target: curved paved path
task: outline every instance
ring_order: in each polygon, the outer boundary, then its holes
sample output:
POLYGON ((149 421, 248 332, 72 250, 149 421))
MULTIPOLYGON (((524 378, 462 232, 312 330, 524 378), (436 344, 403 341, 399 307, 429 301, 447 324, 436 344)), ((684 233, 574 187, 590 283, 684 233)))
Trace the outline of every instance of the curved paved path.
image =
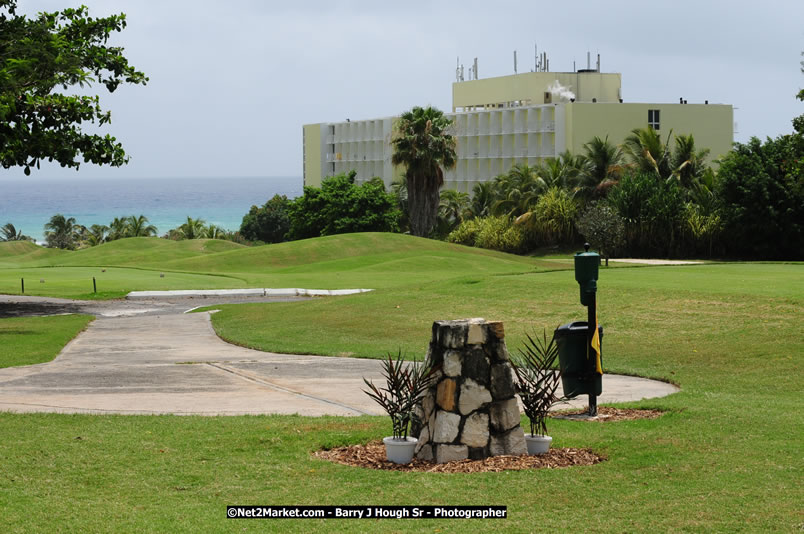
MULTIPOLYGON (((66 346, 54 361, 38 365, 0 369, 0 410, 22 412, 235 415, 248 414, 354 415, 383 413, 380 407, 364 394, 362 378, 381 381, 380 366, 377 360, 276 354, 242 348, 221 341, 212 330, 208 313, 181 313, 193 307, 221 303, 202 299, 171 299, 163 301, 140 301, 84 302, 15 297, 0 297, 3 311, 16 310, 26 314, 38 306, 46 311, 59 313, 60 308, 94 314, 98 317, 86 330, 66 346)), ((677 387, 661 382, 633 377, 606 375, 600 404, 664 396, 677 391, 677 387)), ((576 407, 586 404, 584 397, 572 402, 576 407)))

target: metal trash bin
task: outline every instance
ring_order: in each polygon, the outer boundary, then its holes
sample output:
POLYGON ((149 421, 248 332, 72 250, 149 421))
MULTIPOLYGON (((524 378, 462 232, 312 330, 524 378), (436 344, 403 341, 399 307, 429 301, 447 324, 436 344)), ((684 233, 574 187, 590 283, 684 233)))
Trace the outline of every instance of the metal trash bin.
MULTIPOLYGON (((594 353, 587 354, 589 325, 587 321, 578 321, 563 325, 557 328, 554 333, 559 353, 559 363, 561 371, 562 384, 565 397, 571 398, 584 394, 599 396, 602 392, 602 376, 596 372, 594 353)), ((598 326, 601 349, 601 361, 602 355, 603 326, 598 326)))

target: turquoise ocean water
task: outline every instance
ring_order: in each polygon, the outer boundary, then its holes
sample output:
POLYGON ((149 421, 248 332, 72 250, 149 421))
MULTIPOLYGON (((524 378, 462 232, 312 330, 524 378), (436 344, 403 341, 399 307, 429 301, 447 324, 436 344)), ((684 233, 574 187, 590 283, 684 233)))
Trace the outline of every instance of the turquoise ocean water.
POLYGON ((41 242, 44 238, 44 224, 56 213, 75 218, 77 223, 88 227, 94 224, 109 224, 115 217, 145 215, 161 235, 185 222, 188 216, 205 220, 207 224, 215 224, 230 230, 238 230, 243 217, 252 205, 262 205, 275 194, 285 194, 291 199, 302 194, 302 177, 176 178, 165 178, 90 180, 43 179, 33 177, 19 180, 0 180, 0 226, 10 222, 19 230, 41 242))

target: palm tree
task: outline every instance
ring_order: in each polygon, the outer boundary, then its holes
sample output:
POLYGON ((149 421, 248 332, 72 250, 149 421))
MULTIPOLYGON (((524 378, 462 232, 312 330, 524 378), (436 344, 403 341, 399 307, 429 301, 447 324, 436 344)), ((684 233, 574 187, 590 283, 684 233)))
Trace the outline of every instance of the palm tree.
POLYGON ((408 197, 410 228, 411 234, 422 237, 428 236, 436 221, 439 207, 439 190, 443 183, 443 168, 448 169, 454 167, 456 160, 456 140, 447 131, 453 123, 439 110, 431 107, 423 108, 417 106, 411 110, 402 114, 397 124, 397 131, 392 143, 394 147, 392 165, 404 165, 408 197))
POLYGON ((675 148, 671 157, 672 176, 677 179, 682 187, 689 188, 693 186, 700 178, 707 168, 706 163, 706 159, 710 152, 709 148, 696 151, 695 142, 692 134, 686 135, 675 136, 675 148))
POLYGON ((624 158, 622 150, 608 141, 608 136, 603 139, 595 135, 589 142, 584 144, 584 150, 582 170, 576 177, 574 190, 577 196, 587 200, 604 195, 606 190, 617 183, 621 174, 624 158))
POLYGON ((128 237, 127 232, 127 223, 128 217, 115 217, 109 226, 109 233, 106 239, 107 241, 111 241, 128 237))
POLYGON ((178 230, 183 239, 195 239, 202 238, 205 230, 205 221, 201 219, 193 219, 188 216, 187 221, 178 227, 178 230))
POLYGON ((657 131, 651 127, 633 129, 631 134, 625 140, 623 144, 623 151, 631 161, 640 171, 652 173, 661 178, 666 179, 670 177, 672 172, 670 164, 670 152, 669 147, 671 131, 668 135, 667 141, 663 144, 657 131))
POLYGON ((456 226, 465 220, 469 205, 469 194, 449 189, 441 192, 440 196, 439 215, 452 226, 456 226))
POLYGON ((0 241, 33 241, 32 237, 22 234, 21 230, 18 231, 13 224, 9 222, 0 229, 0 233, 4 234, 0 239, 0 241))
POLYGON ((485 217, 490 215, 493 206, 497 199, 497 191, 493 182, 479 182, 473 188, 473 195, 470 202, 469 211, 473 217, 485 217))
POLYGON ((497 215, 504 215, 516 217, 529 210, 531 205, 535 203, 539 196, 548 186, 540 175, 541 168, 524 164, 515 164, 508 173, 498 176, 494 180, 495 187, 499 193, 499 199, 492 205, 492 214, 497 215))
POLYGON ((149 223, 148 218, 143 215, 136 217, 133 214, 125 219, 126 225, 126 237, 149 237, 157 235, 157 228, 153 225, 147 224, 149 223))
POLYGON ((48 247, 63 249, 75 249, 76 235, 79 225, 76 225, 75 218, 71 217, 67 218, 61 214, 56 214, 44 225, 46 242, 48 247))
POLYGON ((225 239, 227 232, 224 228, 213 224, 208 225, 210 226, 205 227, 200 237, 211 239, 225 239))
POLYGON ((86 241, 89 246, 95 246, 99 245, 103 243, 107 240, 107 234, 109 231, 109 227, 105 225, 92 224, 89 229, 86 241))

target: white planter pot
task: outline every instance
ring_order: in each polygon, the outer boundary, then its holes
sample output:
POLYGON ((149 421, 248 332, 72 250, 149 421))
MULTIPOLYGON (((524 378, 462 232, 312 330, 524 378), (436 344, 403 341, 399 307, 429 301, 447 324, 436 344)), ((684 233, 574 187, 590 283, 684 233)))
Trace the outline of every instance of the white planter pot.
POLYGON ((529 455, 538 455, 547 453, 550 447, 553 438, 549 436, 542 436, 529 434, 525 434, 527 449, 529 455))
POLYGON ((382 440, 385 445, 387 458, 391 462, 399 464, 406 464, 411 462, 413 458, 416 445, 418 441, 417 438, 409 437, 405 439, 396 439, 393 437, 386 437, 382 440))

